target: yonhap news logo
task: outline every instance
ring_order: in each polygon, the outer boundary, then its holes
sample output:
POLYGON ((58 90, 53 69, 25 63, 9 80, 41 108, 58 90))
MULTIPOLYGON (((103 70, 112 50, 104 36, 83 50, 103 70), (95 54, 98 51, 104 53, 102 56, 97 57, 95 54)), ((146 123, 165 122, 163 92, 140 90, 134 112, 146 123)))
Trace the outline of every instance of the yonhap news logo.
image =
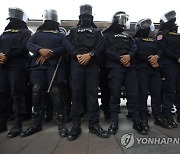
POLYGON ((124 134, 121 138, 121 143, 124 149, 125 148, 126 149, 132 146, 133 146, 134 142, 134 135, 131 133, 127 133, 129 134, 124 134))
POLYGON ((155 145, 160 144, 158 145, 167 144, 165 145, 170 144, 180 144, 180 138, 176 138, 162 137, 137 137, 136 139, 132 133, 126 133, 128 134, 123 134, 125 135, 121 136, 121 143, 123 147, 124 148, 126 149, 132 147, 136 141, 137 144, 150 144, 155 145))

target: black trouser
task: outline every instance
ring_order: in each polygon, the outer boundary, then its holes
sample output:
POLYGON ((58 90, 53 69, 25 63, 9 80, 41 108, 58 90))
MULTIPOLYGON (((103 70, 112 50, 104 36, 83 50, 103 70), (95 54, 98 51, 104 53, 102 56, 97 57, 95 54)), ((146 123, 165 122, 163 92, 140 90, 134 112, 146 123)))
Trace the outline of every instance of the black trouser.
POLYGON ((53 114, 53 109, 54 111, 53 106, 53 104, 51 98, 48 94, 47 92, 45 95, 45 99, 46 98, 44 101, 43 108, 43 116, 51 117, 53 114))
POLYGON ((25 106, 26 116, 30 117, 32 114, 32 85, 30 79, 30 72, 26 74, 26 83, 25 98, 25 106))
POLYGON ((163 87, 163 109, 165 113, 165 114, 168 118, 172 118, 171 109, 173 105, 173 104, 177 106, 177 108, 180 108, 180 76, 180 66, 176 65, 168 65, 163 68, 164 78, 165 76, 165 81, 162 83, 164 84, 163 87))
POLYGON ((111 120, 114 122, 118 122, 118 109, 121 91, 121 86, 123 85, 123 81, 126 88, 127 93, 128 107, 130 113, 131 111, 133 121, 140 120, 138 96, 138 84, 136 74, 136 72, 134 68, 110 68, 109 71, 109 85, 111 93, 110 102, 111 116, 111 120))
POLYGON ((109 102, 110 100, 110 91, 108 81, 108 69, 104 67, 101 67, 100 70, 100 81, 101 97, 101 101, 104 113, 105 114, 109 114, 110 110, 109 102))
POLYGON ((99 73, 98 66, 95 64, 89 64, 85 66, 75 65, 73 65, 71 69, 71 73, 72 101, 72 119, 74 124, 81 124, 80 120, 82 112, 83 112, 83 104, 84 96, 86 96, 87 104, 87 110, 89 126, 99 123, 99 118, 100 114, 98 102, 98 91, 99 77, 99 73))
MULTIPOLYGON (((34 121, 37 125, 42 123, 42 114, 44 97, 48 86, 50 85, 51 80, 54 73, 55 68, 53 67, 49 67, 46 69, 32 70, 32 75, 31 73, 32 81, 32 86, 33 84, 32 93, 32 99, 34 107, 34 121)), ((62 83, 64 76, 63 78, 64 73, 60 68, 56 76, 51 89, 50 94, 54 108, 56 115, 64 115, 64 100, 62 94, 61 82, 62 83)))
POLYGON ((150 92, 151 97, 151 101, 152 113, 154 117, 155 118, 160 117, 162 112, 161 109, 161 79, 160 72, 155 70, 150 70, 146 69, 148 70, 138 70, 137 75, 139 83, 139 101, 140 105, 141 117, 143 119, 147 119, 148 110, 147 109, 147 105, 148 93, 150 92))
POLYGON ((15 122, 15 124, 20 125, 22 124, 23 118, 25 114, 25 77, 26 71, 25 69, 12 67, 11 68, 7 67, 5 68, 1 68, 0 71, 0 118, 3 118, 7 120, 8 116, 8 112, 10 103, 10 99, 12 98, 13 104, 13 110, 15 122))

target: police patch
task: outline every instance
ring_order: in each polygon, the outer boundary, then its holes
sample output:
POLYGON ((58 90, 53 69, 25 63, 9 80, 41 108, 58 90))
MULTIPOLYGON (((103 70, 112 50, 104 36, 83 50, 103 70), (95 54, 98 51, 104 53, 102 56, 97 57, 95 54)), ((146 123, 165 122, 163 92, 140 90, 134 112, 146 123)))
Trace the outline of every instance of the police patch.
POLYGON ((163 36, 164 35, 158 35, 157 38, 157 40, 162 40, 163 36))

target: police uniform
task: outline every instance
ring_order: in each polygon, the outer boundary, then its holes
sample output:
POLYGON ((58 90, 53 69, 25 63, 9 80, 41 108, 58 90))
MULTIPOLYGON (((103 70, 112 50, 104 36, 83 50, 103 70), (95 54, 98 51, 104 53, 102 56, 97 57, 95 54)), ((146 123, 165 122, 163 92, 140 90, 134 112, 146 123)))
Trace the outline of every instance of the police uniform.
POLYGON ((8 60, 1 64, 0 65, 0 120, 0 124, 1 132, 7 130, 7 126, 6 124, 8 117, 9 102, 12 96, 13 104, 14 122, 13 126, 9 132, 7 138, 11 138, 15 137, 21 133, 22 129, 22 124, 23 118, 25 115, 25 96, 24 98, 25 92, 25 82, 26 70, 26 66, 28 55, 28 51, 26 48, 26 43, 28 39, 31 35, 31 31, 27 29, 26 23, 28 18, 27 17, 21 9, 17 8, 9 8, 9 15, 8 19, 10 19, 9 23, 6 27, 0 38, 0 54, 4 54, 8 60), (20 17, 19 15, 18 17, 19 13, 24 14, 24 20, 21 15, 20 17), (4 129, 1 128, 4 127, 4 129))
MULTIPOLYGON (((161 52, 154 39, 150 38, 136 38, 135 40, 137 44, 138 47, 137 52, 137 75, 139 83, 139 99, 142 123, 146 130, 149 130, 148 119, 147 101, 149 93, 151 96, 151 103, 152 113, 155 120, 154 124, 158 125, 162 127, 167 128, 169 127, 164 121, 162 117, 161 100, 161 85, 162 85, 161 81, 160 66, 155 67, 154 67, 148 62, 149 56, 156 56, 160 57, 161 53, 161 52)), ((158 64, 160 65, 160 63, 158 59, 158 64)))
POLYGON ((110 91, 108 81, 108 69, 106 67, 106 59, 104 51, 103 51, 101 55, 100 66, 100 80, 99 85, 101 93, 101 97, 102 111, 103 109, 105 119, 110 119, 110 108, 109 104, 110 96, 110 91))
POLYGON ((92 10, 91 6, 87 5, 83 5, 80 9, 80 19, 82 16, 82 19, 77 27, 72 28, 69 33, 67 37, 69 41, 70 45, 71 65, 71 76, 72 98, 72 111, 71 109, 72 116, 73 126, 68 137, 68 140, 74 140, 78 137, 81 132, 80 124, 81 114, 83 110, 83 99, 85 95, 87 102, 87 109, 89 128, 90 132, 96 134, 101 137, 109 137, 107 133, 99 125, 99 117, 100 115, 98 101, 98 95, 99 75, 99 71, 98 62, 99 54, 103 48, 103 43, 104 39, 100 31, 92 25, 93 25, 91 12, 92 10), (78 60, 77 55, 87 55, 90 59, 87 64, 81 64, 78 60), (89 15, 89 9, 91 13, 89 15), (90 24, 87 23, 90 21, 90 24), (87 22, 85 21, 87 18, 87 22))
POLYGON ((155 68, 152 67, 148 61, 148 57, 151 55, 158 55, 159 49, 155 41, 151 38, 136 38, 135 40, 137 44, 138 48, 137 52, 137 71, 139 83, 139 90, 140 92, 139 97, 139 101, 141 109, 141 118, 144 118, 142 119, 147 120, 147 116, 148 112, 147 107, 147 102, 148 94, 150 91, 151 99, 152 113, 154 117, 154 118, 158 118, 161 114, 161 80, 160 71, 159 67, 155 68))
POLYGON ((105 51, 107 58, 107 62, 106 67, 108 68, 109 74, 108 76, 109 80, 110 93, 111 95, 110 99, 111 119, 111 123, 109 128, 108 129, 111 134, 116 134, 116 133, 118 129, 118 108, 121 91, 121 86, 124 84, 126 88, 127 93, 128 107, 130 113, 132 113, 133 122, 134 122, 133 128, 137 130, 138 132, 142 134, 146 134, 146 130, 141 130, 140 125, 139 105, 138 102, 138 84, 136 74, 135 63, 134 54, 135 56, 135 51, 137 48, 135 43, 134 45, 134 40, 126 33, 123 32, 126 25, 122 25, 121 20, 121 15, 125 17, 124 19, 129 17, 124 13, 126 12, 118 12, 114 15, 112 24, 104 31, 104 34, 106 42, 106 47, 105 51), (124 65, 120 63, 120 57, 124 55, 129 55, 131 60, 129 61, 130 65, 128 66, 124 66, 124 65))
POLYGON ((32 35, 27 43, 27 47, 33 54, 33 56, 30 69, 31 69, 32 91, 32 100, 34 107, 33 124, 26 130, 20 136, 25 137, 31 135, 36 132, 42 130, 42 120, 43 101, 47 90, 50 85, 54 75, 55 70, 57 69, 54 80, 53 79, 52 87, 50 90, 50 94, 53 104, 56 115, 60 137, 67 137, 68 131, 64 123, 64 102, 62 94, 62 87, 64 83, 64 77, 65 73, 64 66, 64 62, 62 56, 66 54, 65 42, 66 42, 65 34, 58 31, 59 22, 57 18, 57 12, 54 10, 46 10, 44 16, 44 20, 45 18, 44 24, 39 27, 36 32, 32 35), (45 49, 48 50, 48 55, 51 51, 51 56, 47 58, 42 56, 41 49, 45 49), (40 64, 37 59, 42 58, 45 60, 40 64))
POLYGON ((179 108, 180 92, 179 80, 180 74, 180 63, 179 65, 178 61, 180 58, 180 34, 178 33, 177 32, 175 22, 175 15, 176 15, 175 11, 171 11, 162 16, 160 23, 160 28, 157 34, 156 39, 160 46, 161 46, 163 57, 162 56, 163 69, 162 67, 163 76, 165 79, 163 87, 163 100, 162 98, 163 106, 163 110, 166 117, 167 121, 171 126, 171 128, 175 128, 178 127, 176 123, 173 119, 171 111, 173 104, 177 105, 177 108, 179 108), (165 20, 165 17, 169 17, 167 16, 171 17, 165 20))

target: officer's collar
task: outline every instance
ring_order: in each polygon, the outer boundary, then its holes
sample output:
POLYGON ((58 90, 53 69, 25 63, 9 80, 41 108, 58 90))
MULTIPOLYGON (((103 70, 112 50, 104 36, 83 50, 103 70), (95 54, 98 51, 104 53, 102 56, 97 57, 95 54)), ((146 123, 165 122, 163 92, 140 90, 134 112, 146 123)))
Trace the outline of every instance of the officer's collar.
POLYGON ((60 32, 57 30, 38 30, 40 31, 48 33, 55 33, 55 34, 60 32))

